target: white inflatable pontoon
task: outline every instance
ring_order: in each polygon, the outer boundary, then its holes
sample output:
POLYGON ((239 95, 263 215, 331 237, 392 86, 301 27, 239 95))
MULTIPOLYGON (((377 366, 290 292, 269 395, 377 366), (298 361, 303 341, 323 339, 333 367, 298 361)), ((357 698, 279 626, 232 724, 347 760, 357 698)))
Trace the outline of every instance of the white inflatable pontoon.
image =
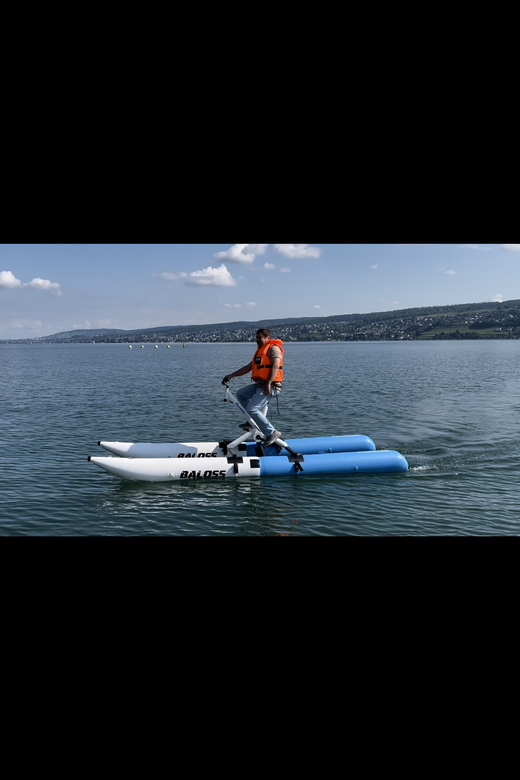
POLYGON ((280 438, 267 448, 263 443, 264 438, 258 427, 230 390, 227 383, 226 387, 226 400, 237 406, 249 424, 249 429, 235 439, 216 442, 146 443, 99 441, 98 445, 117 457, 88 456, 88 460, 112 474, 129 480, 152 481, 164 481, 237 477, 330 474, 385 473, 407 471, 407 460, 398 452, 391 450, 376 451, 374 442, 368 436, 358 435, 301 438, 285 441, 280 438))

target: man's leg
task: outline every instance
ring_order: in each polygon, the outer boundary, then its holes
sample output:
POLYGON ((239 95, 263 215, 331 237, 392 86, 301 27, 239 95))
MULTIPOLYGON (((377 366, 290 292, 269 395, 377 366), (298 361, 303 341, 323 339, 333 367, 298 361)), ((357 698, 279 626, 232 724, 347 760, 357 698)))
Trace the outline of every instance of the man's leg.
MULTIPOLYGON (((250 401, 256 394, 259 386, 254 383, 247 386, 240 388, 236 393, 237 399, 245 409, 249 412, 247 408, 250 401)), ((264 404, 268 404, 268 398, 265 396, 263 396, 264 404)))
MULTIPOLYGON (((254 384, 246 387, 237 392, 237 398, 244 407, 250 416, 257 424, 263 434, 267 438, 273 434, 275 429, 266 417, 263 412, 267 411, 269 397, 264 395, 262 388, 254 384)), ((274 395, 278 395, 277 390, 274 395)))

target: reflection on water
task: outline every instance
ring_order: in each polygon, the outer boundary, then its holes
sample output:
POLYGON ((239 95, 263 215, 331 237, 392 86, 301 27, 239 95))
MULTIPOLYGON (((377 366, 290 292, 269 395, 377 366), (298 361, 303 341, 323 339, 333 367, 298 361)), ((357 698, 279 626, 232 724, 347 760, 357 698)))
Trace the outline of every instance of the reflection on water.
POLYGON ((237 535, 266 535, 279 528, 294 530, 298 523, 294 510, 294 491, 302 490, 297 481, 285 480, 286 484, 277 501, 273 500, 274 486, 267 480, 253 479, 249 480, 227 479, 222 481, 159 483, 132 483, 113 479, 112 484, 97 500, 100 514, 108 520, 126 518, 138 518, 140 523, 144 517, 151 532, 169 533, 173 521, 176 526, 176 533, 206 535, 220 534, 237 535))

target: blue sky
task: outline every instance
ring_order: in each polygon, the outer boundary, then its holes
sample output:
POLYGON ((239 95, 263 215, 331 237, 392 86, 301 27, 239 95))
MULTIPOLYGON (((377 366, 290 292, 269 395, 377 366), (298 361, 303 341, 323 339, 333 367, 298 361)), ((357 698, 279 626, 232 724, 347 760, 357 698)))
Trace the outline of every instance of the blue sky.
POLYGON ((37 244, 0 245, 0 339, 31 338, 79 328, 120 328, 124 329, 311 316, 374 312, 422 306, 520 299, 520 244, 37 244))

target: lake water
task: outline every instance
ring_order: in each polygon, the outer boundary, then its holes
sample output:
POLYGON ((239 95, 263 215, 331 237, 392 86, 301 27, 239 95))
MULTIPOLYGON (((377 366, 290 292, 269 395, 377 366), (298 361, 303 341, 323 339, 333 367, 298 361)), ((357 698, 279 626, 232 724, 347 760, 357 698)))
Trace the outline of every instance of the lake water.
MULTIPOLYGON (((98 440, 173 442, 216 440, 238 436, 241 417, 232 405, 223 403, 222 377, 250 361, 254 344, 221 344, 155 345, 95 344, 61 345, 0 345, 0 536, 236 536, 499 536, 520 534, 520 498, 518 489, 520 396, 520 340, 454 342, 289 343, 285 345, 285 381, 278 408, 272 402, 269 416, 284 438, 363 433, 373 439, 377 449, 396 449, 406 457, 411 470, 398 474, 261 478, 181 483, 131 483, 112 476, 87 461, 87 455, 107 455, 97 444, 98 440)), ((247 377, 231 380, 233 391, 246 383, 247 377)))

